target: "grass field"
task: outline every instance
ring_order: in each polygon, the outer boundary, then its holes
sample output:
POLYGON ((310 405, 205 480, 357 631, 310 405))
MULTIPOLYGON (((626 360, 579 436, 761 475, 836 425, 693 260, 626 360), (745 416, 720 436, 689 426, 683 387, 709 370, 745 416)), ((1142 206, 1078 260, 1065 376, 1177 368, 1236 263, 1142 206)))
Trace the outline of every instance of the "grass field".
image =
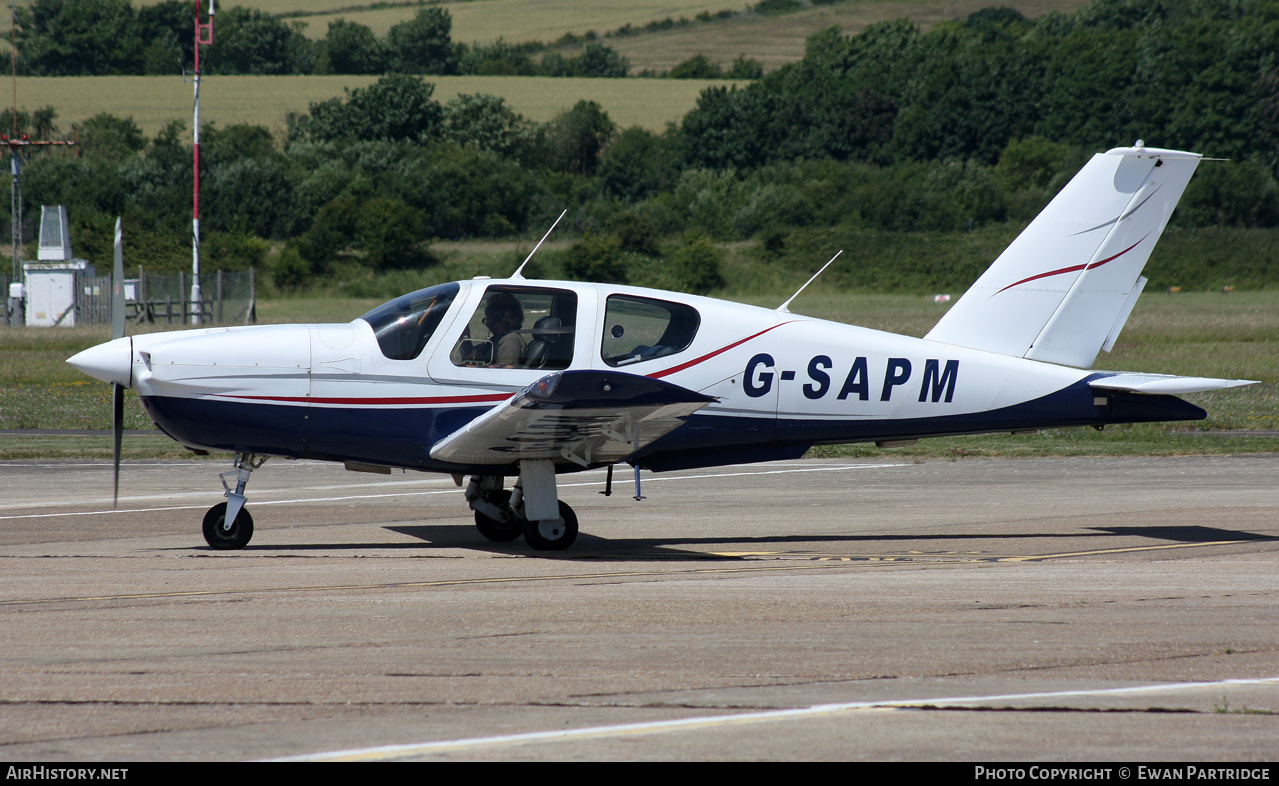
MULTIPOLYGON (((665 70, 699 53, 725 65, 740 55, 756 58, 769 70, 802 58, 805 39, 817 30, 837 25, 847 33, 858 32, 871 23, 907 17, 926 29, 939 22, 964 17, 973 11, 992 6, 1012 7, 1031 19, 1051 11, 1071 12, 1087 4, 1085 0, 848 0, 775 17, 743 13, 729 19, 663 32, 654 32, 606 41, 630 60, 634 70, 665 70)), ((629 24, 639 28, 652 21, 691 19, 704 12, 712 14, 726 10, 743 12, 754 3, 743 0, 599 0, 587 4, 573 0, 456 0, 436 4, 449 11, 453 21, 452 40, 461 43, 490 43, 500 38, 513 42, 537 41, 551 44, 567 33, 581 35, 591 31, 601 35, 629 24)), ((235 3, 275 14, 307 13, 287 19, 300 25, 307 36, 315 40, 326 36, 329 23, 340 18, 366 25, 381 38, 395 24, 413 17, 420 6, 402 4, 384 8, 362 0, 245 0, 235 3)), ((159 0, 136 0, 138 6, 159 0)))
MULTIPOLYGON (((582 99, 599 103, 620 127, 638 126, 659 132, 692 109, 701 91, 709 84, 733 84, 721 81, 687 80, 581 79, 537 77, 471 77, 426 77, 435 87, 434 98, 442 103, 462 93, 486 93, 504 97, 511 108, 533 121, 545 122, 582 99)), ((132 119, 151 137, 171 120, 183 120, 189 128, 192 117, 193 85, 179 76, 152 77, 21 77, 18 81, 19 105, 28 111, 51 105, 58 110, 57 124, 66 133, 72 125, 103 112, 132 119)), ((283 135, 287 111, 307 112, 310 104, 345 94, 344 89, 367 86, 378 78, 369 76, 208 76, 201 81, 201 120, 225 126, 236 123, 259 124, 283 135)))
MULTIPOLYGON (((741 55, 760 60, 768 71, 802 58, 806 38, 820 29, 838 25, 847 33, 857 33, 871 23, 908 17, 926 29, 939 22, 964 17, 974 11, 995 5, 1011 7, 1032 18, 1050 11, 1074 11, 1088 0, 950 0, 860 0, 813 7, 784 16, 768 17, 742 13, 731 18, 662 32, 643 33, 632 37, 611 39, 605 42, 629 59, 634 71, 664 71, 698 53, 724 65, 741 55)), ((500 38, 513 42, 536 41, 552 43, 568 32, 579 36, 591 32, 601 35, 629 24, 639 28, 651 21, 693 19, 702 12, 713 14, 723 10, 744 11, 751 3, 744 2, 683 0, 608 0, 586 4, 571 0, 472 0, 440 4, 453 16, 452 40, 463 43, 490 43, 500 38)), ((368 26, 380 37, 392 26, 415 15, 417 7, 359 8, 355 2, 342 12, 297 18, 307 36, 316 39, 326 36, 329 22, 341 18, 368 26)), ((301 4, 300 0, 256 0, 259 6, 272 9, 301 4)))
POLYGON ((609 40, 608 44, 629 60, 634 72, 645 70, 664 71, 698 53, 725 66, 741 55, 759 60, 767 72, 802 58, 806 39, 819 30, 837 25, 847 35, 857 33, 872 23, 907 17, 926 30, 939 22, 962 18, 977 10, 993 6, 1014 7, 1030 19, 1051 11, 1071 12, 1087 4, 1087 0, 957 0, 931 3, 927 0, 861 0, 815 7, 778 17, 746 15, 707 24, 609 40))
MULTIPOLYGON (((1279 292, 1154 294, 1142 297, 1113 353, 1099 357, 1096 368, 1255 379, 1258 385, 1186 397, 1209 411, 1208 421, 1111 427, 1100 433, 1090 429, 1049 430, 1033 435, 994 435, 920 441, 916 446, 892 449, 890 455, 932 457, 1058 455, 1222 454, 1279 451, 1279 439, 1248 432, 1279 430, 1279 292)), ((105 326, 59 329, 0 329, 0 429, 109 429, 110 391, 108 385, 85 378, 65 364, 65 357, 108 338, 105 326)), ((946 308, 921 295, 804 294, 791 308, 798 313, 918 336, 927 332, 946 308)), ((259 303, 259 318, 268 322, 349 321, 378 303, 373 298, 276 299, 259 303)), ((0 437, 0 459, 110 456, 110 440, 106 436, 54 437, 25 435, 0 437)), ((138 458, 183 455, 183 449, 165 438, 132 436, 126 441, 127 455, 138 458)), ((131 392, 127 398, 126 428, 145 429, 152 427, 131 392)), ((866 444, 817 450, 820 455, 873 456, 887 453, 866 444)), ((774 309, 789 293, 747 299, 751 302, 774 309)))
MULTIPOLYGON (((449 2, 438 5, 450 13, 453 22, 452 40, 463 43, 481 42, 488 43, 496 40, 553 42, 566 33, 583 34, 590 30, 602 34, 628 24, 642 26, 651 21, 685 17, 691 19, 704 12, 713 14, 724 9, 743 10, 747 3, 728 0, 605 0, 587 3, 570 0, 470 0, 466 2, 449 2)), ((325 37, 329 22, 339 17, 368 26, 381 38, 392 25, 413 17, 419 10, 415 6, 343 11, 330 14, 301 17, 296 20, 308 25, 304 34, 314 39, 325 37)), ((288 0, 266 0, 271 5, 284 5, 288 0)), ((308 11, 323 6, 312 3, 308 11)))

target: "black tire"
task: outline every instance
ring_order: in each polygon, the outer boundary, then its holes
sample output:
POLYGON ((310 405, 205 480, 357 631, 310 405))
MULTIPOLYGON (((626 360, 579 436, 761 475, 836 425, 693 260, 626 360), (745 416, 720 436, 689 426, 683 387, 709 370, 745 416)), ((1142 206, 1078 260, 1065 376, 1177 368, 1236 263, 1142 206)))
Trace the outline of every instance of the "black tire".
POLYGON ((248 544, 253 534, 253 520, 247 509, 242 508, 237 516, 233 525, 228 531, 223 529, 227 506, 225 501, 210 508, 204 516, 203 525, 203 533, 208 545, 217 550, 236 550, 241 549, 248 544))
POLYGON ((577 518, 572 508, 563 501, 559 501, 560 526, 556 528, 556 532, 544 534, 537 521, 526 521, 523 526, 525 540, 534 550, 563 550, 570 547, 578 534, 578 523, 577 518))
MULTIPOLYGON (((519 538, 523 532, 523 520, 512 511, 508 521, 504 523, 476 510, 474 516, 477 529, 486 539, 496 542, 508 542, 519 538)), ((511 496, 511 492, 507 490, 500 490, 487 495, 489 501, 499 505, 509 511, 509 500, 511 496)))

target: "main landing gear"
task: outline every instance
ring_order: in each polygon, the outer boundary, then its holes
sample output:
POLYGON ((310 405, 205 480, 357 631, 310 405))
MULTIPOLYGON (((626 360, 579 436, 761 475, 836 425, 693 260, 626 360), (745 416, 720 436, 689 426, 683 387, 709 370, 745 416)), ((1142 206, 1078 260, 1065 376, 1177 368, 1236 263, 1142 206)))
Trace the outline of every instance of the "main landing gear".
MULTIPOLYGON (((512 490, 504 489, 502 475, 472 477, 465 491, 466 498, 475 515, 476 526, 484 537, 494 542, 507 542, 522 537, 534 550, 551 551, 570 548, 578 533, 578 520, 571 506, 557 498, 554 464, 551 460, 522 460, 520 464, 520 477, 512 490)), ((220 550, 238 550, 247 545, 253 534, 253 520, 245 505, 245 490, 251 473, 265 463, 267 456, 249 453, 236 453, 233 470, 219 475, 224 487, 227 500, 211 507, 203 518, 203 534, 210 547, 220 550), (235 477, 234 490, 227 480, 235 477)))
POLYGON ((553 462, 549 460, 522 460, 519 480, 511 492, 503 489, 503 476, 473 476, 464 493, 475 515, 476 526, 482 535, 491 541, 504 542, 514 540, 522 534, 530 547, 537 550, 564 550, 572 544, 578 534, 578 521, 572 509, 567 503, 557 500, 553 462))
POLYGON ((206 541, 212 548, 220 550, 238 550, 247 545, 253 535, 253 518, 244 507, 246 500, 244 492, 251 472, 261 466, 269 457, 254 454, 236 453, 233 470, 219 475, 224 487, 228 501, 213 506, 206 512, 203 522, 203 531, 206 541), (236 486, 233 492, 227 482, 227 477, 236 475, 236 486))

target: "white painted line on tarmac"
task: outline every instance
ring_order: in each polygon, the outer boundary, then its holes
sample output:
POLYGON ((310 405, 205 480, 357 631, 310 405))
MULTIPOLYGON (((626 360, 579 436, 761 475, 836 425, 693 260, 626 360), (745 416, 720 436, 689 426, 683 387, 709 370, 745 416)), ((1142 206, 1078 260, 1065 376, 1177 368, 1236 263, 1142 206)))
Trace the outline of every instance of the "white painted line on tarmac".
POLYGON ((1170 693, 1206 689, 1279 684, 1279 677, 1149 685, 1117 688, 976 696, 946 697, 824 704, 800 708, 595 727, 373 747, 324 752, 272 759, 268 761, 360 761, 388 759, 536 743, 578 741, 621 736, 635 736, 666 732, 811 718, 858 711, 885 710, 925 706, 977 704, 1026 700, 1170 693))

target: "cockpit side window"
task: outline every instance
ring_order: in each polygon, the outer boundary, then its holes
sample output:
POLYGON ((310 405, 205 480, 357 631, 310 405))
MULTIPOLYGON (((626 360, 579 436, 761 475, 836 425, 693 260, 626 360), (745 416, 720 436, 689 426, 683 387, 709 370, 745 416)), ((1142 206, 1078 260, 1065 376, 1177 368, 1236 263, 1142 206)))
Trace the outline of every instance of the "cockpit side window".
POLYGON ((406 295, 379 306, 360 318, 372 326, 380 348, 385 358, 397 360, 411 360, 418 357, 439 325, 460 289, 457 283, 448 283, 425 289, 406 295))
POLYGON ((452 350, 451 358, 455 366, 557 370, 568 368, 573 358, 578 297, 573 291, 498 285, 489 287, 452 350))
POLYGON ((682 304, 632 296, 615 295, 608 298, 605 314, 601 356, 609 366, 623 366, 677 353, 685 349, 692 343, 700 324, 700 316, 695 308, 682 304))

